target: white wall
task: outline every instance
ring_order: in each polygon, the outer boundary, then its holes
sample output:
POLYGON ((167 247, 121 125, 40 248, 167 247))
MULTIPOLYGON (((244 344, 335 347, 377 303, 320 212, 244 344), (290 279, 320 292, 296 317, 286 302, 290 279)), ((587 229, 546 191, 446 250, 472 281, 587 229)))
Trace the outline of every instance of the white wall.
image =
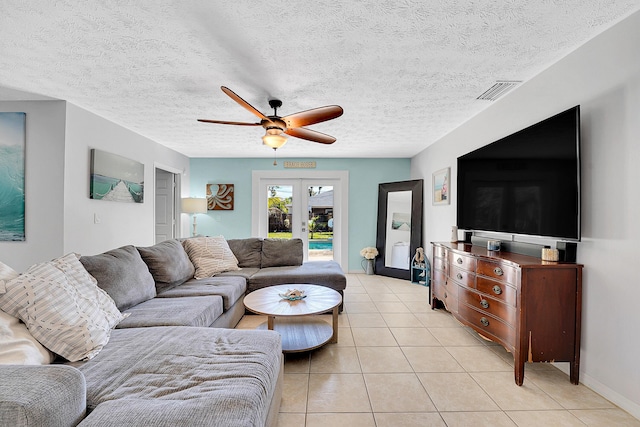
MULTIPOLYGON (((189 171, 189 158, 154 142, 147 138, 72 104, 67 103, 66 145, 64 180, 65 185, 64 240, 64 252, 72 251, 87 255, 95 254, 124 245, 150 246, 154 244, 155 235, 154 214, 155 200, 154 196, 155 180, 154 164, 160 164, 179 171, 189 171), (93 147, 138 161, 144 164, 144 180, 145 186, 144 203, 124 203, 89 199, 90 152, 93 147), (94 223, 94 214, 99 217, 101 223, 94 223)), ((189 182, 186 173, 182 180, 183 195, 188 193, 189 182)))
POLYGON ((26 112, 25 206, 25 222, 26 240, 22 242, 0 242, 0 260, 17 270, 22 271, 34 263, 54 258, 62 253, 63 230, 62 226, 64 209, 63 200, 63 186, 65 101, 9 101, 0 103, 0 112, 26 112))
MULTIPOLYGON (((640 337, 637 331, 640 324, 640 291, 636 266, 640 229, 638 215, 640 211, 640 168, 637 163, 640 158, 640 56, 637 49, 640 36, 640 13, 635 13, 501 99, 412 159, 412 179, 423 178, 430 183, 432 172, 451 165, 452 204, 445 206, 434 206, 425 202, 425 242, 448 241, 450 228, 455 222, 455 196, 457 188, 456 158, 461 155, 573 106, 581 104, 582 134, 582 241, 578 246, 578 262, 584 263, 581 362, 581 381, 640 419, 640 374, 637 357, 640 352, 640 337)), ((431 188, 426 185, 425 200, 431 200, 431 188)))
MULTIPOLYGON (((0 260, 19 271, 23 271, 32 264, 49 260, 72 251, 90 255, 128 244, 143 246, 154 244, 154 208, 155 166, 160 165, 173 171, 186 171, 181 181, 180 194, 189 194, 189 158, 132 131, 64 101, 0 101, 0 111, 26 112, 26 242, 0 242, 0 260), (145 164, 145 203, 120 203, 89 199, 90 148, 97 148, 140 161, 145 164), (94 213, 100 217, 100 224, 94 224, 94 213)), ((185 221, 184 230, 189 225, 185 221)))

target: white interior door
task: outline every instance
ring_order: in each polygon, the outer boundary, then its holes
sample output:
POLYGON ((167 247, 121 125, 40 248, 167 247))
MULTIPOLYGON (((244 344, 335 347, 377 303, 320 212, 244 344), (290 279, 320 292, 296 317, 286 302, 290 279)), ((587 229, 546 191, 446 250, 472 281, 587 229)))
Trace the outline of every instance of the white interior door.
POLYGON ((173 173, 160 169, 155 168, 155 242, 158 243, 162 241, 174 238, 176 235, 175 182, 175 177, 173 173))
POLYGON ((274 172, 262 171, 254 171, 253 184, 252 235, 262 237, 300 238, 303 242, 305 260, 334 259, 342 265, 347 265, 347 207, 348 171, 330 172, 308 171, 291 172, 287 171, 274 172))

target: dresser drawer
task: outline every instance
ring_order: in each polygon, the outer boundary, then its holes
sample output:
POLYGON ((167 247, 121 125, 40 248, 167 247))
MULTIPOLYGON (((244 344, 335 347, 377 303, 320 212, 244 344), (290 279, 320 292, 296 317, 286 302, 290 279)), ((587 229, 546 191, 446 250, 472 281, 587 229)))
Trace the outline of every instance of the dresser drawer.
POLYGON ((438 257, 433 259, 433 268, 434 270, 438 270, 447 271, 447 259, 445 258, 440 258, 438 257))
POLYGON ((483 260, 478 260, 477 267, 477 274, 485 276, 509 283, 515 285, 517 281, 517 269, 511 266, 506 265, 498 263, 491 262, 483 260))
POLYGON ((498 338, 512 347, 515 345, 515 329, 491 316, 476 310, 470 306, 460 303, 458 309, 459 315, 468 322, 482 335, 491 335, 498 338))
POLYGON ((458 267, 452 266, 449 273, 449 277, 463 286, 471 288, 475 288, 475 273, 467 270, 462 269, 458 267))
POLYGON ((447 258, 447 252, 445 248, 440 246, 434 246, 433 252, 435 257, 447 258))
POLYGON ((516 290, 511 286, 503 282, 489 279, 481 276, 476 276, 476 289, 481 293, 483 293, 491 297, 502 301, 509 305, 516 307, 516 290))
POLYGON ((456 283, 456 282, 450 279, 448 279, 444 282, 444 286, 440 287, 446 292, 453 297, 458 298, 459 291, 459 287, 456 283))
POLYGON ((452 313, 458 313, 458 299, 451 294, 445 289, 443 292, 442 298, 439 299, 444 303, 446 310, 452 313))
POLYGON ((446 275, 444 271, 440 270, 434 270, 436 269, 432 270, 432 282, 434 286, 444 286, 446 281, 446 275))
POLYGON ((462 288, 459 292, 458 298, 460 303, 469 305, 478 310, 485 312, 503 320, 507 324, 515 328, 516 324, 516 311, 515 307, 507 305, 502 302, 470 290, 462 288))
POLYGON ((476 267, 476 259, 472 257, 452 252, 449 255, 449 261, 451 265, 467 270, 475 271, 476 267))

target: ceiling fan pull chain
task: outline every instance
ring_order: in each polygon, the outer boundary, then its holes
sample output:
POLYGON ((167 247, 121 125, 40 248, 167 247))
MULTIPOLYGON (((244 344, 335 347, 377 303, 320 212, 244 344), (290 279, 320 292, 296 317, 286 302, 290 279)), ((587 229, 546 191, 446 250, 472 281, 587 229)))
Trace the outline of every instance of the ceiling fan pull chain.
POLYGON ((273 165, 276 166, 277 166, 277 150, 276 148, 272 149, 274 150, 274 160, 273 165))

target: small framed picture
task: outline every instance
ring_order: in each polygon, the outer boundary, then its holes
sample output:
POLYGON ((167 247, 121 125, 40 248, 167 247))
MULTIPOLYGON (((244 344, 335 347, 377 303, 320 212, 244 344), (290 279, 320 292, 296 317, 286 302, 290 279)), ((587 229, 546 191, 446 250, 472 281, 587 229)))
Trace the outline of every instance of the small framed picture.
POLYGON ((432 204, 435 205, 439 205, 450 204, 450 199, 451 195, 450 188, 450 168, 448 167, 437 171, 433 173, 432 178, 432 189, 433 193, 432 204))

